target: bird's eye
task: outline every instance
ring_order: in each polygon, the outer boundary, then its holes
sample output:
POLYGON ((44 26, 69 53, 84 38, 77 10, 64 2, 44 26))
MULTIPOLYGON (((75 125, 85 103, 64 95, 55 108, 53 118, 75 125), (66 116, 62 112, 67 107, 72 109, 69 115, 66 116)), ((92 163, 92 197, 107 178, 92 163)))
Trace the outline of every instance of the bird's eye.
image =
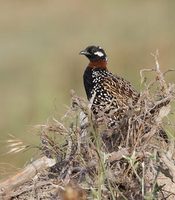
POLYGON ((96 51, 96 49, 94 48, 90 51, 93 53, 97 52, 96 51))

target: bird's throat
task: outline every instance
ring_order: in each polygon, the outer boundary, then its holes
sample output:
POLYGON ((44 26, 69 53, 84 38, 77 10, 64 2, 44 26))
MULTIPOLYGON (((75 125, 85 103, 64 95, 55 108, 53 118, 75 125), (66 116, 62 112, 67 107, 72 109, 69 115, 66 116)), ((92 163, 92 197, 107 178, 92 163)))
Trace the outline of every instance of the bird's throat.
POLYGON ((89 65, 88 66, 88 67, 93 68, 97 68, 106 69, 107 71, 107 61, 105 60, 97 60, 95 61, 90 61, 89 65))

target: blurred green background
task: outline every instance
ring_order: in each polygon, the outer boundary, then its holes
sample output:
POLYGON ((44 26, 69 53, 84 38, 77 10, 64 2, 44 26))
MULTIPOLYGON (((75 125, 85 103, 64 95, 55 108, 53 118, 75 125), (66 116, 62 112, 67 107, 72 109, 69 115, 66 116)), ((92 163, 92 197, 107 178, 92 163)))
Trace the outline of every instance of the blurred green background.
MULTIPOLYGON (((39 141, 35 131, 31 128, 35 125, 46 123, 49 118, 55 116, 59 119, 63 115, 66 110, 66 106, 70 104, 70 90, 74 89, 78 95, 85 96, 82 80, 82 76, 84 69, 88 62, 85 58, 78 55, 79 51, 86 47, 87 45, 96 44, 105 48, 109 58, 109 69, 113 72, 121 75, 133 83, 138 90, 140 86, 139 70, 142 68, 151 67, 155 64, 153 58, 150 54, 158 49, 160 54, 160 63, 163 70, 170 68, 175 68, 175 1, 171 0, 167 1, 163 0, 124 0, 111 0, 107 1, 103 0, 90 0, 86 1, 78 0, 69 1, 47 0, 14 0, 12 1, 0 1, 0 104, 1 108, 0 121, 0 164, 8 163, 17 167, 22 167, 27 160, 29 160, 33 152, 31 151, 14 155, 5 155, 6 150, 5 142, 11 134, 22 139, 28 143, 37 145, 39 141)), ((174 73, 168 74, 169 81, 174 81, 174 73)))

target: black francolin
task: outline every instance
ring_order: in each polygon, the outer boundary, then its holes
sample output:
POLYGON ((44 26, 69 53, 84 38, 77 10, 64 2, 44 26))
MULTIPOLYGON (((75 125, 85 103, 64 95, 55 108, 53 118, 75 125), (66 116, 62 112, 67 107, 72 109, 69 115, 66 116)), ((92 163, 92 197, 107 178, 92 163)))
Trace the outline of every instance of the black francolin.
MULTIPOLYGON (((84 85, 88 100, 90 101, 91 109, 94 115, 98 122, 105 122, 106 127, 110 129, 117 129, 118 134, 123 126, 125 130, 124 132, 122 129, 122 134, 126 131, 126 135, 128 131, 128 121, 131 116, 137 118, 137 116, 140 112, 140 108, 142 107, 142 111, 143 116, 139 119, 144 121, 143 135, 151 130, 151 124, 155 122, 156 123, 157 118, 161 109, 162 108, 170 103, 170 100, 165 98, 163 101, 158 101, 155 103, 150 101, 149 104, 151 105, 148 110, 145 107, 144 99, 140 100, 140 95, 132 86, 129 82, 120 77, 109 72, 107 68, 107 56, 104 50, 99 46, 89 46, 85 49, 80 52, 81 55, 85 55, 90 61, 84 72, 83 78, 84 82, 84 85)), ((168 139, 167 135, 161 126, 160 126, 157 131, 160 137, 163 138, 167 143, 168 139)), ((136 119, 133 125, 139 129, 137 119, 136 119)))
POLYGON ((109 118, 107 123, 108 127, 114 126, 117 122, 117 121, 121 119, 127 109, 129 105, 133 105, 138 101, 139 93, 134 89, 129 82, 118 76, 114 75, 108 71, 107 66, 107 56, 105 52, 101 47, 97 46, 88 46, 86 49, 81 51, 80 54, 86 56, 90 61, 88 65, 85 70, 83 77, 84 81, 84 85, 88 100, 92 103, 92 110, 95 116, 101 117, 105 115, 108 116, 113 116, 109 118))

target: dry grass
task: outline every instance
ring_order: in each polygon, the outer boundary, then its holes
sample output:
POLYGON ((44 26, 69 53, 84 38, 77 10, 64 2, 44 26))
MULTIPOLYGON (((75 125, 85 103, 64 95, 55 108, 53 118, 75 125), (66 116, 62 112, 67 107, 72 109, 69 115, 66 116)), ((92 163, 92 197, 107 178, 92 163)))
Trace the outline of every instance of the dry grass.
POLYGON ((105 118, 100 120, 100 122, 96 121, 87 102, 72 91, 72 105, 63 118, 63 122, 59 122, 55 119, 51 120, 48 124, 40 126, 41 145, 40 147, 41 153, 49 158, 55 158, 57 162, 54 166, 46 170, 40 172, 32 179, 15 191, 13 199, 60 199, 69 200, 102 199, 106 200, 125 199, 132 200, 175 199, 175 192, 168 186, 172 186, 175 181, 174 149, 173 134, 167 136, 163 129, 164 123, 168 122, 168 115, 173 114, 170 105, 174 100, 175 89, 174 84, 166 83, 164 77, 164 73, 160 72, 157 56, 155 56, 156 68, 149 70, 155 72, 155 79, 148 83, 145 78, 144 74, 146 70, 141 70, 141 78, 144 85, 144 89, 141 93, 140 98, 137 104, 133 106, 129 104, 125 114, 116 127, 112 130, 108 130, 105 125, 105 118))

